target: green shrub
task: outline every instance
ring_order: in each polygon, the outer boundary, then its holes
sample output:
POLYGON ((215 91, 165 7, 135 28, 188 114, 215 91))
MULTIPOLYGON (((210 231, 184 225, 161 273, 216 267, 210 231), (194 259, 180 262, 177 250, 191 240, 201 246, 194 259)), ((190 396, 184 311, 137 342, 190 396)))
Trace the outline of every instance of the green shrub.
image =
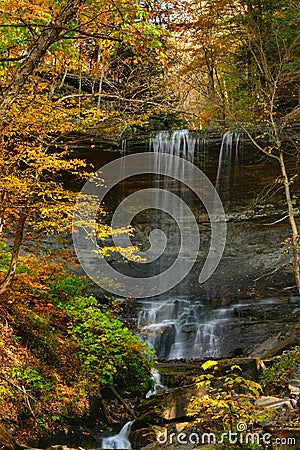
POLYGON ((153 352, 119 320, 109 312, 102 312, 98 307, 97 300, 93 297, 77 297, 69 300, 67 304, 60 305, 66 309, 70 319, 68 328, 71 339, 75 339, 79 350, 79 359, 84 370, 91 383, 96 387, 108 385, 116 385, 134 394, 139 394, 147 390, 151 384, 150 372, 153 365, 153 352))
POLYGON ((271 367, 266 369, 262 374, 260 380, 263 387, 265 391, 268 395, 285 395, 289 393, 287 386, 287 380, 291 377, 293 366, 300 363, 300 347, 295 347, 293 350, 284 352, 279 356, 271 358, 271 367))

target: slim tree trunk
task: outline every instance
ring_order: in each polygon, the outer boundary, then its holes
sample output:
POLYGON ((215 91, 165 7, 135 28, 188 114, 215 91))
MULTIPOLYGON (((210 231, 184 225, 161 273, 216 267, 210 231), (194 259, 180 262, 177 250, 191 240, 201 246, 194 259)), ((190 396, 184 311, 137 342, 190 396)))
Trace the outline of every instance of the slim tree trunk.
POLYGON ((3 294, 10 286, 12 282, 15 275, 17 263, 18 260, 20 247, 22 243, 24 230, 25 225, 27 217, 27 212, 22 212, 19 217, 16 227, 13 247, 11 255, 11 259, 9 268, 5 278, 0 285, 0 294, 3 294))
POLYGON ((7 192, 4 191, 0 192, 0 235, 2 234, 4 226, 4 219, 6 207, 5 208, 6 193, 7 192))
POLYGON ((284 181, 285 193, 288 209, 288 214, 290 223, 292 230, 292 235, 293 257, 293 268, 296 285, 300 295, 300 278, 299 255, 299 237, 297 225, 295 219, 294 210, 291 197, 290 186, 290 182, 286 170, 284 158, 282 151, 279 148, 279 159, 281 171, 284 181))
POLYGON ((84 0, 70 0, 63 4, 59 13, 55 19, 46 27, 42 31, 38 37, 31 46, 28 51, 28 54, 16 71, 9 85, 3 88, 0 98, 0 132, 6 127, 6 116, 12 105, 26 82, 44 56, 51 45, 60 39, 61 32, 76 15, 79 7, 84 3, 84 0))
POLYGON ((133 409, 129 407, 129 406, 121 396, 116 390, 114 387, 115 386, 108 386, 109 388, 115 396, 125 408, 128 413, 135 419, 137 418, 136 414, 133 410, 133 409))

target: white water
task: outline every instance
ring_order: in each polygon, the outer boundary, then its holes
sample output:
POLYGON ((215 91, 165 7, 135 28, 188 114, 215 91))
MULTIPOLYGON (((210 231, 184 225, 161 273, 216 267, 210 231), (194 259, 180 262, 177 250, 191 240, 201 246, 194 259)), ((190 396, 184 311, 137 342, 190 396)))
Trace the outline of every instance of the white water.
MULTIPOLYGON (((194 237, 190 231, 193 227, 193 218, 189 217, 186 213, 185 205, 192 207, 192 194, 189 188, 188 188, 177 179, 185 179, 184 166, 179 158, 168 160, 168 171, 174 174, 174 178, 160 175, 161 158, 157 156, 155 171, 157 174, 153 180, 153 185, 160 189, 157 193, 157 206, 155 210, 148 218, 153 227, 161 230, 165 233, 167 244, 161 257, 157 260, 153 266, 155 273, 163 273, 173 262, 178 255, 181 248, 182 240, 184 235, 184 248, 186 249, 182 255, 184 258, 188 259, 190 255, 189 249, 194 247, 194 237), (172 192, 182 200, 172 204, 172 217, 166 213, 170 208, 170 201, 169 192, 172 192)), ((195 153, 199 148, 199 139, 195 134, 191 133, 187 130, 179 130, 175 131, 162 131, 151 136, 149 148, 156 155, 167 154, 181 158, 193 163, 195 153)), ((178 279, 183 280, 185 272, 185 267, 177 266, 178 274, 178 279)), ((180 295, 182 294, 182 289, 179 283, 175 291, 180 295)), ((162 283, 159 279, 158 283, 162 283)))
POLYGON ((219 155, 218 166, 216 180, 215 185, 216 189, 220 194, 220 191, 228 191, 229 189, 232 172, 232 168, 234 172, 232 176, 235 176, 235 170, 239 161, 239 152, 241 140, 241 133, 235 133, 228 131, 223 135, 219 155))
MULTIPOLYGON (((168 359, 217 357, 222 356, 222 342, 225 331, 229 328, 232 315, 231 309, 223 309, 213 310, 206 304, 200 301, 192 300, 184 297, 185 291, 179 286, 176 290, 175 297, 161 299, 140 301, 139 327, 143 330, 143 337, 156 351, 159 358, 168 359)), ((166 153, 183 158, 193 163, 195 157, 200 151, 206 153, 205 141, 199 139, 187 130, 163 131, 151 137, 150 144, 150 150, 157 154, 166 153)), ((221 178, 230 176, 232 160, 238 161, 240 135, 229 131, 223 136, 220 149, 216 183, 216 188, 220 187, 221 178)), ((170 219, 158 212, 154 218, 154 223, 164 230, 168 231, 167 259, 171 257, 180 244, 180 238, 170 223, 170 219)), ((191 192, 182 185, 175 181, 158 176, 155 181, 162 190, 171 190, 184 199, 185 203, 191 206, 192 202, 191 192)), ((183 168, 179 160, 175 160, 173 170, 174 174, 179 174, 184 178, 182 172, 183 168)), ((163 272, 165 263, 161 258, 160 262, 159 273, 163 272)), ((191 229, 188 222, 184 217, 184 225, 186 229, 191 229)), ((182 218, 183 212, 179 209, 175 215, 182 218)), ((189 238, 193 246, 193 238, 192 234, 189 238)), ((159 166, 156 170, 159 174, 159 166)), ((203 162, 205 166, 205 156, 203 162)))
POLYGON ((150 396, 167 389, 167 386, 164 386, 161 381, 161 377, 160 373, 156 370, 153 370, 152 373, 152 377, 154 381, 154 387, 146 393, 146 398, 149 398, 150 396))
POLYGON ((133 421, 130 421, 125 424, 118 434, 110 437, 103 438, 102 441, 101 448, 104 449, 131 449, 131 445, 129 440, 129 436, 131 429, 131 428, 133 421))
POLYGON ((222 356, 222 347, 223 337, 230 328, 232 319, 232 308, 214 309, 209 309, 207 305, 200 301, 177 297, 157 300, 144 300, 139 302, 140 310, 138 323, 139 327, 142 331, 143 337, 156 351, 159 358, 164 359, 192 359, 210 357, 218 357, 222 356))
POLYGON ((176 131, 163 131, 158 133, 151 137, 150 142, 150 151, 153 151, 155 153, 166 153, 187 159, 189 161, 193 162, 196 145, 198 148, 198 138, 193 135, 187 130, 178 130, 176 131))

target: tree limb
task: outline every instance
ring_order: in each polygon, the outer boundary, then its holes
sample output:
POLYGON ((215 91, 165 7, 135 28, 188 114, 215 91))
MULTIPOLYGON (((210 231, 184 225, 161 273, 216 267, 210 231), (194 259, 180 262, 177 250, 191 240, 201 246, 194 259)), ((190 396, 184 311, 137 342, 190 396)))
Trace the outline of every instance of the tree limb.
POLYGON ((21 90, 26 82, 46 53, 49 47, 60 39, 62 31, 67 24, 76 16, 79 8, 84 2, 84 0, 70 0, 62 6, 60 11, 56 18, 45 28, 41 32, 37 39, 32 44, 28 51, 28 54, 14 74, 10 83, 2 91, 0 99, 0 132, 6 127, 6 116, 21 90))

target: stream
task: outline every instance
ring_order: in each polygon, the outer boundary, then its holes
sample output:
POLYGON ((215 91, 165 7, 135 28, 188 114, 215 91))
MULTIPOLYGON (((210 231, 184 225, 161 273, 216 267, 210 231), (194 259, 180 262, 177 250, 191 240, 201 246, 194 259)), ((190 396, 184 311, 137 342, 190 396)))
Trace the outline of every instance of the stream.
POLYGON ((104 449, 131 449, 131 445, 129 440, 129 436, 131 429, 132 423, 134 422, 130 421, 129 420, 122 428, 119 433, 110 437, 107 437, 102 439, 101 448, 104 449))

